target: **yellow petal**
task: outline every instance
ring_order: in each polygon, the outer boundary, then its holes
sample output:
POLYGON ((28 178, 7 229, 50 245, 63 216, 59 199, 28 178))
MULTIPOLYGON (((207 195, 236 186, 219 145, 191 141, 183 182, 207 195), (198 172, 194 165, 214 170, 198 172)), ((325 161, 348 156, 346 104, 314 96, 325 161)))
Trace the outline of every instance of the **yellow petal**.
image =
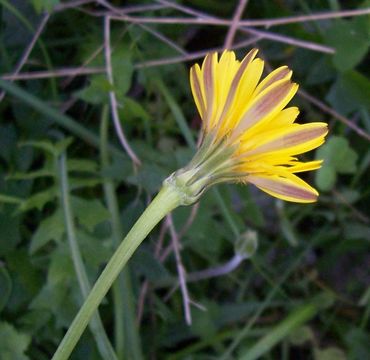
POLYGON ((301 125, 297 124, 268 132, 262 133, 253 140, 257 144, 255 148, 246 152, 244 156, 252 156, 264 153, 268 153, 280 151, 287 154, 294 155, 309 151, 321 144, 328 131, 326 123, 312 123, 301 125))
POLYGON ((195 102, 199 113, 202 119, 204 119, 206 106, 205 103, 204 93, 202 89, 202 83, 201 78, 200 69, 198 64, 196 64, 190 68, 190 80, 191 88, 193 96, 195 102))
MULTIPOLYGON (((257 49, 252 49, 244 58, 241 63, 235 61, 233 65, 231 65, 232 69, 228 68, 224 68, 223 71, 234 76, 230 85, 227 82, 226 86, 223 81, 220 81, 219 86, 224 89, 228 92, 227 97, 225 101, 222 105, 222 109, 217 115, 217 120, 219 127, 225 128, 229 124, 232 117, 231 113, 235 113, 236 109, 235 106, 236 100, 234 101, 235 97, 237 96, 237 92, 240 87, 241 81, 245 79, 246 68, 247 69, 255 57, 258 51, 257 49), (229 111, 231 107, 231 111, 229 111)), ((254 67, 250 73, 259 78, 254 81, 256 85, 259 79, 260 78, 256 74, 256 70, 254 67)), ((254 90, 253 81, 249 78, 248 84, 251 86, 251 92, 254 90)), ((243 93, 244 99, 247 94, 243 93)), ((262 69, 260 71, 262 74, 262 69)))
POLYGON ((262 91, 271 85, 280 80, 286 80, 290 79, 292 75, 292 71, 286 66, 281 66, 283 67, 278 68, 270 73, 257 87, 254 94, 255 95, 259 94, 262 91))
POLYGON ((293 175, 294 179, 290 178, 288 179, 280 176, 274 175, 250 175, 245 179, 249 182, 253 184, 270 195, 286 201, 290 201, 294 202, 305 203, 315 202, 318 196, 318 192, 301 179, 293 175))
POLYGON ((241 136, 249 129, 260 122, 265 123, 275 116, 284 108, 294 95, 298 89, 298 85, 290 82, 289 80, 280 80, 263 91, 259 94, 257 96, 248 107, 240 122, 233 132, 233 140, 241 136))
POLYGON ((289 170, 291 173, 295 173, 309 171, 318 169, 322 166, 323 160, 313 160, 315 161, 303 162, 298 162, 297 164, 290 167, 289 170))

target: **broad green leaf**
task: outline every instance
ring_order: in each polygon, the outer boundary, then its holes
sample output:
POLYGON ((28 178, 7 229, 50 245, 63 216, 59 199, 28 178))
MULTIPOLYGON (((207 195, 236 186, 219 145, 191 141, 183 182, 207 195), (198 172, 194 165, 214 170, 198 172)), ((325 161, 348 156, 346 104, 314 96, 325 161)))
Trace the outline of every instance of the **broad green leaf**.
POLYGON ((162 167, 154 163, 144 163, 140 168, 137 174, 129 176, 127 179, 128 182, 132 184, 141 186, 145 189, 150 193, 156 192, 160 187, 163 181, 168 175, 168 171, 162 167))
POLYGON ((107 262, 112 254, 112 248, 108 245, 111 245, 111 242, 106 241, 103 239, 99 239, 89 234, 85 231, 81 229, 78 229, 77 234, 77 238, 80 248, 82 254, 87 266, 89 266, 96 271, 101 265, 103 263, 107 262))
POLYGON ((154 282, 156 281, 160 281, 160 278, 169 276, 169 273, 163 265, 159 260, 155 258, 153 253, 147 249, 142 248, 137 251, 132 259, 133 266, 138 273, 145 276, 149 280, 154 282))
POLYGON ((25 354, 25 352, 29 346, 31 341, 31 337, 30 336, 19 331, 12 325, 6 322, 0 322, 0 352, 2 360, 28 360, 29 358, 25 354))
POLYGON ((75 272, 72 261, 69 248, 65 245, 61 245, 63 246, 59 246, 57 250, 53 252, 49 266, 48 271, 48 275, 47 282, 52 286, 61 286, 65 285, 64 283, 68 281, 75 276, 75 272))
POLYGON ((91 233, 96 226, 100 223, 109 219, 111 214, 109 212, 98 199, 89 200, 74 196, 71 197, 73 213, 80 223, 86 227, 91 233))
POLYGON ((316 170, 315 177, 315 183, 320 190, 325 191, 329 191, 333 189, 335 185, 337 177, 335 169, 330 165, 324 165, 324 166, 317 171, 316 170))
POLYGON ((65 231, 63 214, 61 209, 57 209, 52 215, 42 221, 39 225, 37 229, 31 238, 30 253, 32 254, 44 246, 49 242, 53 240, 58 243, 61 239, 65 231))
POLYGON ((0 242, 0 256, 4 256, 13 250, 21 240, 20 232, 21 224, 19 216, 14 215, 9 211, 5 211, 0 213, 0 227, 1 231, 0 242))
POLYGON ((151 118, 151 116, 141 104, 133 99, 128 97, 124 97, 123 104, 123 110, 122 110, 125 115, 125 120, 133 121, 138 119, 143 120, 149 121, 151 118))
POLYGON ((336 136, 332 136, 322 147, 317 150, 316 157, 319 158, 324 159, 324 163, 323 168, 327 165, 331 166, 339 173, 351 173, 355 172, 356 168, 357 155, 354 150, 353 151, 349 145, 348 140, 342 137, 336 136))
POLYGON ((352 70, 338 76, 337 81, 332 86, 327 96, 327 100, 336 110, 345 115, 349 115, 353 112, 357 112, 362 109, 370 110, 370 81, 364 76, 358 72, 352 70))
POLYGON ((90 78, 90 82, 88 86, 82 89, 75 92, 74 95, 80 99, 92 104, 100 104, 108 102, 108 93, 113 90, 112 86, 108 81, 105 75, 95 75, 90 78))
POLYGON ((332 136, 326 143, 317 150, 315 158, 324 160, 324 164, 315 174, 315 180, 319 189, 326 191, 330 190, 334 187, 337 176, 337 174, 348 174, 356 172, 356 164, 358 156, 354 150, 350 147, 347 139, 337 136, 332 136))
POLYGON ((118 44, 112 53, 112 67, 114 86, 117 96, 118 100, 124 96, 130 88, 132 79, 133 71, 134 70, 131 58, 131 53, 127 45, 122 44, 118 44))
POLYGON ((0 295, 1 293, 0 300, 0 313, 6 305, 10 296, 12 287, 12 281, 10 276, 6 268, 4 267, 0 267, 0 295))
POLYGON ((336 20, 331 27, 325 32, 325 36, 327 44, 335 48, 336 51, 333 57, 333 63, 338 70, 343 71, 354 68, 364 57, 369 49, 370 41, 368 27, 368 23, 366 17, 360 17, 350 20, 336 20))

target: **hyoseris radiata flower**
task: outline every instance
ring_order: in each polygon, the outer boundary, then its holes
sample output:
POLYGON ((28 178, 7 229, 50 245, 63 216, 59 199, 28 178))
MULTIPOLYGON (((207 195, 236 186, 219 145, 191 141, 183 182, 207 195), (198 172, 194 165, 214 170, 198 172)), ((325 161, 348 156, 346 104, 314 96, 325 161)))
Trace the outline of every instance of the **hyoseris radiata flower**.
POLYGON ((176 186, 182 185, 187 194, 194 195, 192 202, 210 185, 220 182, 238 182, 251 183, 271 195, 284 200, 305 203, 317 201, 318 192, 295 174, 320 168, 322 160, 302 162, 296 156, 316 148, 322 144, 327 133, 327 124, 320 122, 301 124, 295 122, 299 112, 298 107, 286 107, 298 90, 298 85, 291 81, 292 71, 286 66, 280 67, 261 80, 264 64, 262 60, 256 57, 257 49, 253 49, 242 60, 238 62, 233 51, 224 51, 219 59, 217 53, 207 54, 201 66, 195 64, 190 71, 191 90, 202 121, 201 144, 197 153, 189 165, 173 174, 172 181, 176 181, 176 186))
POLYGON ((256 58, 257 50, 253 49, 239 62, 232 51, 224 51, 219 59, 216 53, 208 54, 201 65, 194 65, 190 72, 191 89, 202 121, 202 126, 200 146, 194 157, 187 166, 175 172, 164 181, 162 188, 137 221, 117 249, 91 291, 54 355, 53 360, 63 360, 67 359, 111 285, 134 252, 155 225, 165 216, 180 205, 194 204, 209 186, 221 182, 241 182, 253 184, 271 195, 284 200, 306 203, 316 201, 318 192, 295 174, 305 171, 317 169, 321 166, 321 161, 302 162, 296 157, 321 145, 327 132, 327 125, 320 122, 302 124, 294 123, 300 111, 295 107, 285 108, 297 91, 298 86, 291 81, 292 72, 285 66, 278 68, 260 82, 263 69, 263 60, 256 58))

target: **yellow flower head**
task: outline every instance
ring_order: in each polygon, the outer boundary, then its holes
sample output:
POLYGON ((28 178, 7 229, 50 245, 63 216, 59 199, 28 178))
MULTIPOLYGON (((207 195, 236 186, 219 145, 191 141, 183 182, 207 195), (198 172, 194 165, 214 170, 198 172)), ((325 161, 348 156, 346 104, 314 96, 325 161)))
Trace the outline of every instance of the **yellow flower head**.
POLYGON ((202 121, 202 143, 192 162, 178 173, 184 185, 192 186, 194 191, 202 191, 211 184, 224 181, 245 182, 251 183, 271 195, 284 200, 305 203, 316 201, 318 194, 316 190, 294 174, 301 172, 318 169, 323 161, 300 162, 296 156, 320 146, 323 142, 328 130, 325 123, 318 122, 301 125, 294 122, 300 111, 295 107, 286 107, 297 91, 298 85, 291 81, 292 72, 287 66, 282 66, 271 73, 261 81, 264 63, 261 59, 256 58, 257 50, 253 49, 240 61, 236 60, 234 52, 225 50, 219 59, 217 53, 207 54, 201 67, 197 64, 190 69, 190 78, 192 93, 202 121))

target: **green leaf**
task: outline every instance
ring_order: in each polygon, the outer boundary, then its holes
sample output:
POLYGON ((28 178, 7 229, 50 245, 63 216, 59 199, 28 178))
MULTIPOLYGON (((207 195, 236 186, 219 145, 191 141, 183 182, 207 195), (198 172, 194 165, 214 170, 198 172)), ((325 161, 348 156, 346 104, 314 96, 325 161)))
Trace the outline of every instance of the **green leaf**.
POLYGON ((22 203, 23 201, 22 199, 12 196, 4 194, 0 194, 0 203, 1 203, 17 204, 18 205, 22 203))
POLYGON ((76 217, 82 225, 86 226, 87 229, 92 232, 94 230, 95 226, 102 222, 107 220, 110 218, 110 214, 108 210, 104 207, 100 201, 96 199, 88 200, 74 196, 72 196, 71 199, 74 216, 76 217))
POLYGON ((0 213, 0 227, 1 231, 0 242, 0 256, 7 254, 12 251, 21 240, 20 233, 20 229, 21 225, 19 216, 14 216, 7 212, 2 212, 4 213, 0 213))
POLYGON ((345 337, 345 341, 347 345, 348 351, 348 359, 353 360, 359 360, 368 359, 370 355, 370 351, 369 347, 370 341, 370 333, 355 327, 354 327, 348 331, 345 337))
POLYGON ((151 118, 150 114, 149 114, 143 106, 138 102, 128 97, 124 97, 123 104, 123 110, 122 110, 125 115, 125 120, 128 119, 126 120, 132 121, 138 119, 149 121, 151 118))
POLYGON ((326 42, 330 46, 334 47, 337 50, 333 56, 333 61, 334 65, 338 70, 343 71, 354 68, 358 64, 359 64, 366 54, 369 48, 370 42, 368 27, 368 22, 366 17, 359 17, 352 20, 336 20, 333 24, 325 33, 326 42))
POLYGON ((131 58, 131 52, 126 45, 121 44, 116 47, 112 53, 112 69, 113 75, 114 87, 117 97, 123 99, 123 95, 125 95, 129 89, 131 85, 133 70, 134 70, 131 58))
POLYGON ((31 0, 34 7, 37 13, 41 13, 43 11, 51 12, 55 6, 59 4, 61 2, 58 0, 31 0))
POLYGON ((129 176, 127 180, 129 183, 141 186, 145 189, 150 193, 156 192, 160 187, 163 181, 168 175, 168 171, 164 168, 153 163, 144 163, 140 168, 137 174, 129 176))
POLYGON ((48 283, 52 286, 56 286, 58 285, 63 286, 63 283, 67 282, 75 276, 75 273, 69 249, 67 246, 61 245, 63 246, 59 246, 57 250, 53 252, 52 257, 51 255, 51 260, 48 271, 48 283))
POLYGON ((28 211, 32 209, 36 208, 41 211, 46 204, 47 203, 54 200, 56 197, 58 193, 58 191, 56 187, 51 187, 43 191, 41 191, 33 195, 28 197, 27 199, 23 201, 19 207, 19 211, 24 212, 28 211))
POLYGON ((42 169, 29 172, 17 172, 8 176, 7 177, 8 180, 31 180, 36 179, 42 177, 54 177, 54 173, 51 169, 45 168, 42 169))
POLYGON ((0 140, 1 148, 0 157, 4 159, 5 161, 9 161, 11 157, 12 153, 15 148, 16 140, 17 140, 15 128, 13 124, 6 124, 2 126, 0 126, 0 140))
POLYGON ((332 86, 327 97, 327 101, 336 109, 341 113, 348 115, 353 112, 358 111, 362 108, 370 110, 370 81, 363 75, 356 71, 349 71, 340 75, 337 80, 332 86))
POLYGON ((81 172, 91 172, 93 173, 97 171, 98 167, 96 162, 90 160, 84 159, 68 159, 67 164, 68 172, 72 171, 81 172))
POLYGON ((58 156, 59 155, 66 150, 71 143, 72 143, 73 139, 72 137, 67 137, 69 138, 64 138, 61 140, 55 143, 46 140, 44 141, 28 141, 22 142, 18 145, 21 146, 30 146, 46 152, 54 156, 58 156))
POLYGON ((62 210, 58 208, 52 215, 42 221, 33 235, 31 239, 30 251, 31 255, 52 240, 56 242, 60 242, 63 235, 65 231, 62 210))
POLYGON ((356 167, 357 155, 354 150, 351 149, 349 145, 348 140, 342 137, 332 136, 323 147, 318 150, 317 155, 319 157, 323 156, 324 161, 333 166, 334 169, 339 173, 353 173, 356 171, 356 167))
POLYGON ((271 330, 267 334, 261 338, 250 348, 241 356, 240 355, 240 360, 254 360, 259 358, 266 353, 273 347, 287 336, 292 334, 295 330, 307 322, 318 312, 318 308, 313 304, 306 304, 301 306, 297 309, 293 311, 282 321, 271 330))
POLYGON ((2 360, 28 360, 29 358, 24 354, 30 344, 32 338, 28 335, 18 331, 14 326, 6 322, 0 322, 0 352, 2 360))
POLYGON ((84 101, 93 104, 102 104, 108 102, 108 93, 113 90, 113 86, 109 83, 105 75, 95 75, 90 78, 90 82, 88 86, 74 93, 75 96, 84 101))
POLYGON ((132 259, 132 264, 136 271, 143 275, 151 281, 159 281, 160 278, 169 276, 169 273, 163 265, 159 260, 155 258, 152 252, 145 249, 139 249, 135 254, 135 255, 132 259))
POLYGON ((87 266, 88 265, 94 269, 98 269, 101 264, 106 262, 112 254, 112 250, 108 245, 107 241, 102 241, 102 239, 94 237, 82 230, 77 230, 77 239, 79 243, 82 255, 85 260, 87 266))
POLYGON ((0 267, 0 295, 1 293, 0 300, 0 313, 6 305, 10 296, 12 287, 12 281, 10 276, 8 272, 4 267, 0 267))
POLYGON ((329 191, 333 189, 335 185, 337 177, 335 169, 332 166, 324 164, 324 166, 318 170, 315 174, 315 183, 318 188, 323 191, 329 191))
POLYGON ((334 347, 329 347, 323 350, 319 349, 314 349, 314 359, 317 360, 347 360, 347 358, 345 354, 341 349, 334 347))
POLYGON ((337 176, 336 174, 350 174, 356 172, 356 164, 358 156, 356 152, 352 149, 350 147, 347 139, 337 136, 332 136, 324 145, 317 150, 316 155, 316 159, 323 159, 324 161, 323 167, 315 173, 315 181, 320 190, 326 191, 330 190, 334 187, 337 176))
POLYGON ((292 345, 296 346, 300 346, 306 343, 307 342, 314 340, 315 338, 314 334, 312 330, 309 326, 302 326, 294 331, 289 337, 289 341, 292 345))
POLYGON ((102 183, 104 181, 100 178, 78 178, 70 177, 69 180, 70 190, 74 190, 82 188, 85 188, 94 187, 102 183))

